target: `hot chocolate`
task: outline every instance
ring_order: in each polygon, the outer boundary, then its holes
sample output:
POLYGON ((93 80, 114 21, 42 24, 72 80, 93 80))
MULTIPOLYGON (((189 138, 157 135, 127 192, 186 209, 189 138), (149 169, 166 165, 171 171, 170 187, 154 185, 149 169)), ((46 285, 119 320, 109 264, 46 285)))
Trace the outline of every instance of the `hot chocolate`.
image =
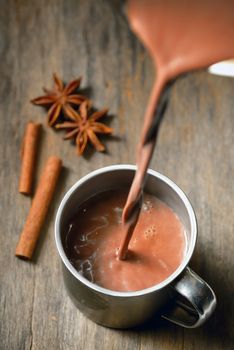
POLYGON ((123 213, 123 236, 120 247, 119 258, 125 260, 128 247, 140 210, 140 200, 148 167, 153 153, 160 122, 165 109, 169 86, 173 80, 183 73, 208 66, 218 61, 234 57, 234 47, 233 43, 234 33, 234 1, 226 0, 198 0, 194 1, 160 0, 127 0, 127 13, 130 25, 148 50, 157 69, 157 75, 145 114, 142 133, 137 152, 137 171, 131 187, 123 213))
POLYGON ((184 228, 178 216, 165 203, 153 196, 145 193, 143 197, 142 209, 131 241, 129 245, 128 258, 124 261, 120 261, 117 256, 120 243, 122 236, 122 221, 121 219, 123 207, 127 197, 127 189, 119 189, 103 192, 89 199, 78 208, 77 212, 68 222, 63 244, 66 253, 69 259, 78 272, 91 281, 105 288, 117 291, 133 291, 145 289, 161 282, 171 275, 179 266, 183 259, 186 249, 186 236, 184 228))

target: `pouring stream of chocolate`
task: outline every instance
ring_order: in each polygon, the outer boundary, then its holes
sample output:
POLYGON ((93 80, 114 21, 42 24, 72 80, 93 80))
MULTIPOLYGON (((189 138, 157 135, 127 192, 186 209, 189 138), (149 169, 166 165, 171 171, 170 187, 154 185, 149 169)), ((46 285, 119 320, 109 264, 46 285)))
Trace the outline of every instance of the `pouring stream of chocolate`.
POLYGON ((180 0, 128 0, 127 5, 127 14, 131 28, 137 35, 151 55, 157 71, 157 75, 145 114, 142 132, 137 154, 137 170, 122 214, 123 228, 123 238, 119 250, 118 256, 120 260, 126 259, 129 242, 132 236, 141 209, 141 196, 148 168, 154 149, 159 127, 166 105, 170 83, 183 73, 194 70, 207 67, 216 62, 234 57, 234 1, 228 0, 200 0, 192 1, 180 0))

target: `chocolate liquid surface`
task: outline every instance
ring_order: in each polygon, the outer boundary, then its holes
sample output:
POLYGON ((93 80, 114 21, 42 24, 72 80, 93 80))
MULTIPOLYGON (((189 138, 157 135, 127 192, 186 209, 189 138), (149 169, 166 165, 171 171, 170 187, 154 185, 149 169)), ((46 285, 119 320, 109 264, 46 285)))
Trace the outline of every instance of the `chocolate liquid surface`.
POLYGON ((186 235, 182 224, 177 216, 166 204, 150 194, 144 194, 142 208, 132 239, 129 245, 128 255, 128 259, 124 261, 119 260, 117 254, 122 236, 122 210, 127 197, 127 190, 121 189, 104 192, 90 199, 81 205, 74 217, 68 222, 66 230, 66 235, 63 243, 66 254, 77 271, 89 280, 105 288, 116 291, 133 291, 145 289, 161 282, 171 275, 179 266, 183 259, 186 249, 186 235))
POLYGON ((216 62, 234 57, 234 1, 228 0, 198 0, 192 1, 180 0, 128 0, 127 5, 127 14, 131 28, 137 35, 151 55, 157 71, 157 75, 145 114, 142 132, 137 152, 137 170, 124 209, 122 218, 123 222, 123 237, 120 245, 119 258, 125 260, 128 248, 140 210, 140 199, 148 167, 155 147, 156 136, 147 141, 147 136, 153 125, 154 118, 158 118, 157 107, 160 97, 167 84, 183 73, 194 70, 207 67, 216 62))

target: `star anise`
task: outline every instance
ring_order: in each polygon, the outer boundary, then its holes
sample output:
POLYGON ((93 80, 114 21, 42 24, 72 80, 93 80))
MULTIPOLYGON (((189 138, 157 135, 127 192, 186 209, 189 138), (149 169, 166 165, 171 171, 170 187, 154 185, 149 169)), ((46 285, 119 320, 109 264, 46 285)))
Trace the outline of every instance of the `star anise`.
POLYGON ((41 96, 31 100, 32 103, 36 105, 50 106, 47 116, 48 118, 48 123, 51 127, 57 122, 62 110, 66 116, 73 118, 72 117, 73 110, 72 105, 80 105, 87 98, 79 94, 74 93, 79 87, 81 82, 81 78, 73 80, 65 86, 60 78, 55 74, 53 74, 54 84, 54 88, 51 90, 45 88, 43 89, 46 95, 41 96))
POLYGON ((113 131, 113 129, 97 121, 106 115, 109 109, 104 109, 100 111, 97 111, 89 115, 91 105, 89 101, 83 101, 79 108, 79 112, 72 110, 72 117, 70 114, 71 121, 64 122, 56 125, 56 129, 64 129, 68 131, 64 138, 65 140, 74 138, 77 146, 77 154, 82 155, 89 141, 90 141, 97 151, 104 151, 105 149, 104 145, 100 142, 96 134, 111 134, 113 131))

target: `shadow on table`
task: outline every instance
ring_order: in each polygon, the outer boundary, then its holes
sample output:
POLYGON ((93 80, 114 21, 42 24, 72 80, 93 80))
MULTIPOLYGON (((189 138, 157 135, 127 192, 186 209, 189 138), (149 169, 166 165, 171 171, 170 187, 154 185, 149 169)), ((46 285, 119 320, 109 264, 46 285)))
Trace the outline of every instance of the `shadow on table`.
MULTIPOLYGON (((144 338, 144 343, 148 342, 157 344, 157 339, 161 336, 170 338, 175 337, 179 337, 183 335, 183 341, 185 348, 187 343, 194 343, 195 348, 205 348, 206 346, 211 349, 233 349, 234 339, 234 334, 233 330, 234 326, 233 317, 234 306, 233 289, 230 282, 227 277, 230 271, 222 271, 222 274, 217 273, 215 263, 211 265, 208 265, 208 261, 203 261, 206 265, 206 269, 209 273, 197 271, 194 267, 194 262, 199 258, 195 253, 190 265, 206 281, 211 285, 217 297, 217 307, 210 319, 203 325, 194 329, 187 329, 173 324, 157 315, 144 325, 135 328, 131 330, 121 331, 132 336, 136 333, 144 338)), ((225 266, 224 261, 222 266, 225 266)))

